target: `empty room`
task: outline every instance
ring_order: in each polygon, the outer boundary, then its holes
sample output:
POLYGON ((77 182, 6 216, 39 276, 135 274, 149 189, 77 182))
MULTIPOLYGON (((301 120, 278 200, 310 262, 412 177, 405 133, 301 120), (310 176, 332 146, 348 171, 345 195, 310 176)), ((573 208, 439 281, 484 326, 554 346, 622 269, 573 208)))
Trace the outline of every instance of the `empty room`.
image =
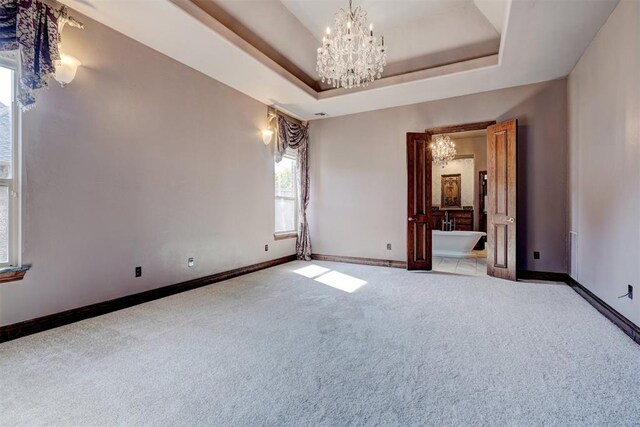
POLYGON ((451 426, 484 425, 640 426, 640 0, 1 0, 0 5, 0 426, 451 426))

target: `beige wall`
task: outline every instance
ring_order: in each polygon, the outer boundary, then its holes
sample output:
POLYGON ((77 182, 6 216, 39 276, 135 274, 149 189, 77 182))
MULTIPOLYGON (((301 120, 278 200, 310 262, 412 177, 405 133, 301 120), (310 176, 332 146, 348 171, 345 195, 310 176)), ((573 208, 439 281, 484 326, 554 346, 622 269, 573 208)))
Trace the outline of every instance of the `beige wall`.
POLYGON ((273 148, 263 146, 259 131, 266 123, 266 106, 83 16, 86 30, 65 29, 63 50, 78 57, 84 64, 73 83, 63 89, 55 85, 40 95, 37 109, 24 115, 23 151, 24 167, 23 200, 23 262, 33 266, 22 282, 0 284, 0 324, 4 325, 295 253, 293 240, 273 241, 273 148), (143 277, 134 279, 134 267, 143 266, 143 277), (187 268, 187 257, 195 257, 196 267, 187 268), (268 242, 270 251, 263 251, 268 242))
POLYGON ((574 262, 577 268, 573 275, 580 283, 636 324, 640 326, 640 3, 636 0, 622 0, 599 32, 569 76, 570 146, 570 227, 578 236, 574 262), (636 295, 633 300, 616 298, 626 293, 627 284, 633 284, 636 295))
POLYGON ((474 206, 474 170, 475 162, 473 158, 459 158, 451 161, 443 167, 439 166, 433 168, 432 179, 432 200, 433 206, 441 206, 441 193, 442 175, 460 174, 461 182, 461 206, 474 206))
POLYGON ((474 218, 474 230, 479 230, 480 209, 479 190, 478 186, 479 172, 487 170, 487 156, 486 131, 484 136, 478 136, 459 138, 455 138, 455 134, 452 134, 455 139, 456 149, 459 155, 474 155, 473 192, 474 218))
POLYGON ((519 268, 541 271, 567 272, 567 117, 566 79, 548 82, 419 104, 314 121, 311 125, 311 172, 310 221, 314 253, 399 260, 406 260, 406 132, 421 132, 426 128, 479 121, 517 118, 519 122, 518 139, 518 198, 519 268), (541 251, 541 260, 533 260, 532 251, 541 251), (392 251, 386 250, 386 243, 392 243, 392 251))

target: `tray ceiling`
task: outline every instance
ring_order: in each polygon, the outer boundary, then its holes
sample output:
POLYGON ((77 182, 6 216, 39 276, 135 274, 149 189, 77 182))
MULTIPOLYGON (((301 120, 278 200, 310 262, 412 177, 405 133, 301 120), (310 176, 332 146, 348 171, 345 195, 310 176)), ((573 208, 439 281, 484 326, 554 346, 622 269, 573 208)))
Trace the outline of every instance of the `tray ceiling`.
POLYGON ((619 0, 602 0, 591 2, 525 0, 364 0, 354 2, 365 7, 376 32, 385 36, 389 63, 382 79, 363 89, 328 89, 318 84, 315 69, 316 49, 324 27, 331 24, 336 9, 349 5, 347 1, 323 0, 157 0, 151 1, 61 0, 68 6, 128 36, 232 87, 266 104, 274 105, 302 119, 315 119, 315 113, 325 112, 333 116, 428 101, 560 78, 567 75, 619 0))
MULTIPOLYGON (((367 11, 369 22, 373 23, 376 34, 384 35, 387 48, 387 62, 384 77, 396 76, 439 66, 498 54, 501 35, 472 0, 391 1, 373 0, 355 1, 354 7, 360 5, 367 11)), ((316 51, 327 26, 331 25, 337 9, 348 7, 348 0, 194 0, 195 4, 317 91, 332 89, 327 85, 322 85, 316 73, 316 51)), ((491 0, 502 7, 503 19, 506 2, 502 0, 491 0)))

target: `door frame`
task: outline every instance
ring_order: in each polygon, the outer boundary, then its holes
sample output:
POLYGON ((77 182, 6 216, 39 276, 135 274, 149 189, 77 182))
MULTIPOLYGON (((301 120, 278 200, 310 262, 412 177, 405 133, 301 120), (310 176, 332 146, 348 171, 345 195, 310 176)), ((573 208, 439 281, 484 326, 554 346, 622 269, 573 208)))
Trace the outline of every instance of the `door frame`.
MULTIPOLYGON (((484 213, 483 206, 486 211, 486 206, 484 206, 484 198, 486 195, 483 196, 482 193, 483 186, 488 186, 488 170, 482 170, 478 172, 478 186, 476 189, 476 195, 478 196, 479 206, 479 212, 477 216, 479 231, 487 232, 487 218, 484 218, 484 213), (482 226, 484 221, 484 227, 482 226)), ((483 249, 486 247, 487 237, 481 238, 477 246, 479 249, 483 249)))
MULTIPOLYGON (((451 125, 429 128, 425 129, 425 133, 429 134, 430 139, 434 135, 443 134, 447 134, 463 132, 477 130, 486 130, 490 126, 497 124, 498 123, 494 120, 491 121, 475 122, 453 125, 451 125)), ((427 166, 432 168, 432 165, 427 166)), ((486 141, 485 144, 489 144, 486 141)), ((517 198, 516 203, 517 205, 517 198)))
POLYGON ((437 134, 441 134, 456 133, 475 130, 484 130, 488 127, 496 124, 495 120, 491 121, 477 122, 455 125, 451 125, 431 128, 425 129, 425 133, 429 133, 432 135, 437 134))

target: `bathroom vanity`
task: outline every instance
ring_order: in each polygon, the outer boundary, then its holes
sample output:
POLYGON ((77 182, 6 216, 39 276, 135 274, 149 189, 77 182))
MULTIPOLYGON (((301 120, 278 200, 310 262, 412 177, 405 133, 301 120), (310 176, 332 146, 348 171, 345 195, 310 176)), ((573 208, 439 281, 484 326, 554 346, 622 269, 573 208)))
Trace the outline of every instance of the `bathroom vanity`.
POLYGON ((435 206, 432 211, 432 230, 442 230, 442 223, 445 217, 445 212, 447 212, 449 220, 453 222, 455 221, 455 226, 454 230, 459 231, 474 231, 474 210, 454 209, 446 209, 442 210, 435 206))

